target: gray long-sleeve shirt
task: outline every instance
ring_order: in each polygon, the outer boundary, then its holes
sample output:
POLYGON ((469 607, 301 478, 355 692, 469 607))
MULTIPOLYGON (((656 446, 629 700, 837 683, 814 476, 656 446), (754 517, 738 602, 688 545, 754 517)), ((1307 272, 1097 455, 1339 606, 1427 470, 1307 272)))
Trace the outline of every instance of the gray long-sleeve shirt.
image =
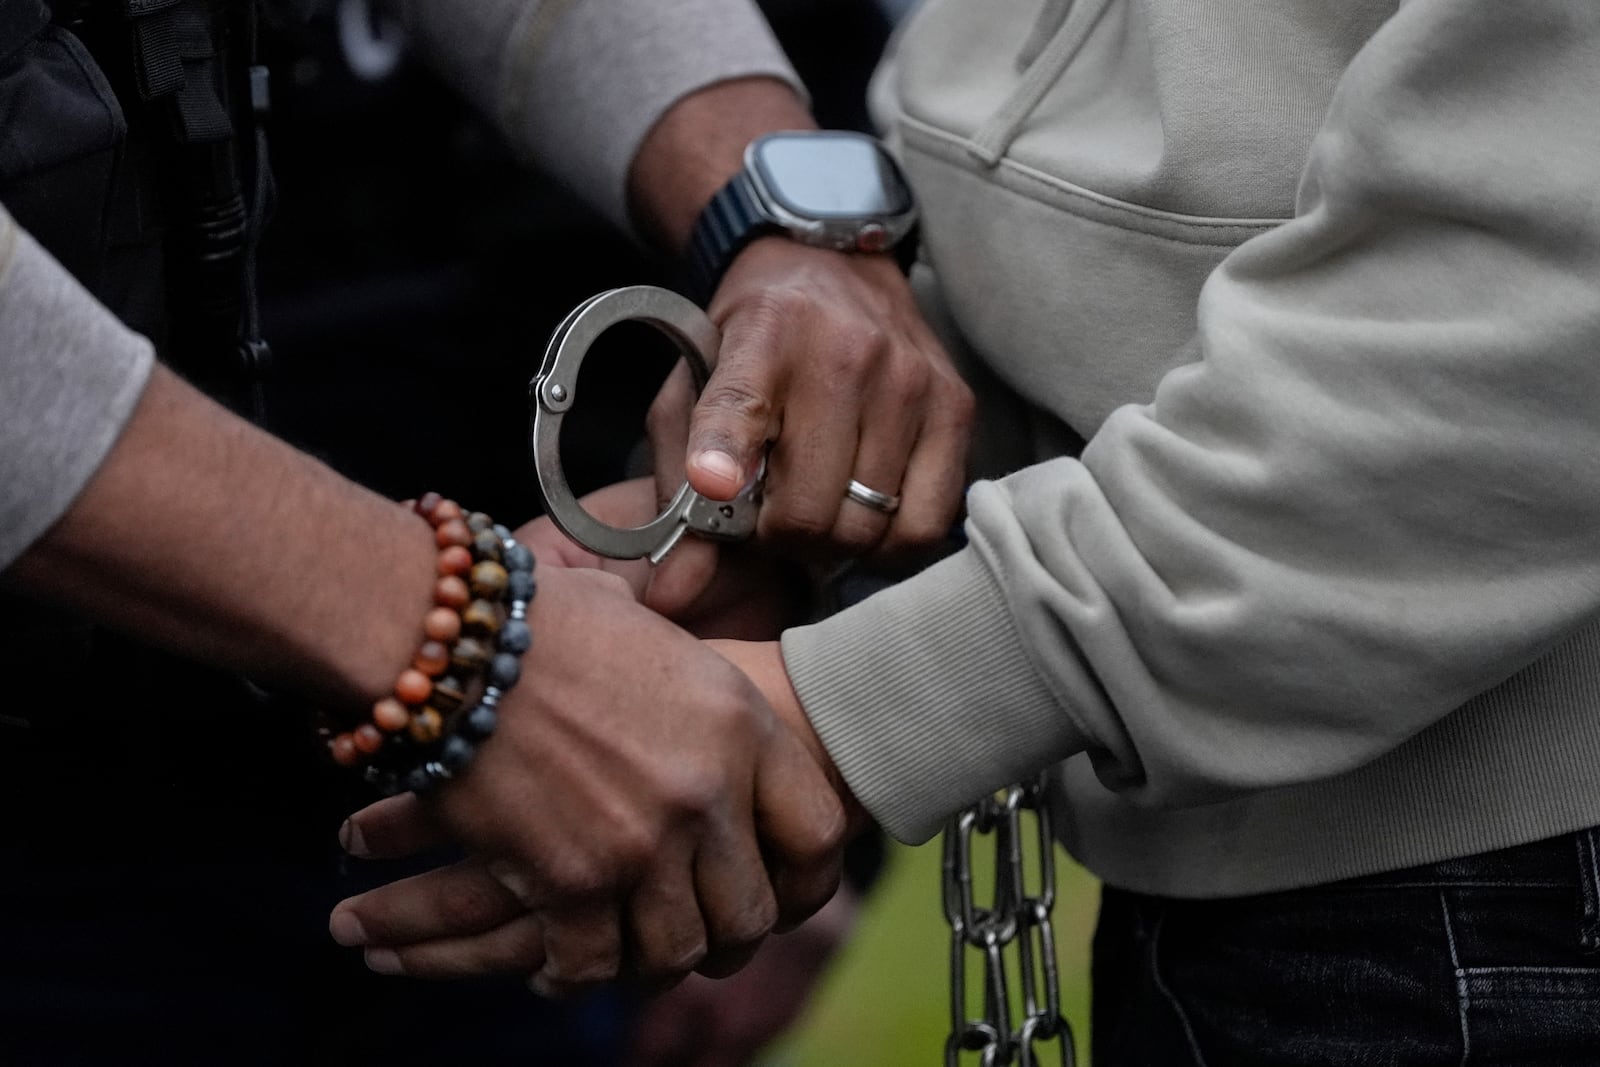
MULTIPOLYGON (((405 11, 417 45, 440 72, 491 117, 518 152, 571 186, 619 225, 627 225, 627 170, 645 134, 672 104, 696 89, 741 76, 770 76, 800 85, 766 24, 746 0, 691 0, 669 4, 621 0, 490 0, 467 4, 437 0, 406 0, 405 11)), ((9 564, 69 507, 114 443, 140 395, 152 358, 148 342, 122 327, 17 226, 0 204, 0 569, 9 564)))

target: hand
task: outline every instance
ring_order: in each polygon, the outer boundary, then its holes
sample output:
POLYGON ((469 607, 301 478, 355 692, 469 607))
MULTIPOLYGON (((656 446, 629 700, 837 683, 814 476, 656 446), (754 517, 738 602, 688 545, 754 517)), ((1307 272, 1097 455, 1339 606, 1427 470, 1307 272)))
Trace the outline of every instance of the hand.
POLYGON ((959 509, 973 410, 973 397, 923 320, 906 281, 889 257, 850 255, 805 247, 785 238, 758 239, 736 258, 710 307, 723 336, 718 363, 697 404, 685 366, 677 368, 650 410, 650 433, 657 461, 658 492, 672 492, 686 475, 698 492, 715 499, 730 500, 756 472, 770 440, 766 491, 757 531, 762 541, 811 554, 897 555, 944 538, 959 509), (850 479, 903 499, 893 517, 844 497, 850 479))
POLYGON ((843 885, 828 905, 794 931, 765 941, 750 963, 737 974, 718 981, 695 975, 648 1002, 635 1026, 629 1067, 742 1067, 752 1062, 757 1053, 787 1030, 805 1007, 813 989, 855 923, 860 901, 849 885, 843 885))
MULTIPOLYGON (((524 680, 503 700, 500 726, 466 773, 426 804, 399 796, 353 815, 346 837, 354 852, 400 855, 453 838, 478 858, 466 868, 469 923, 452 930, 459 949, 488 952, 480 938, 499 930, 513 901, 532 916, 516 932, 539 990, 557 993, 624 973, 671 982, 694 968, 717 972, 743 961, 775 923, 797 923, 827 900, 837 884, 844 815, 826 776, 741 673, 680 629, 635 603, 621 581, 589 570, 544 570, 533 609, 534 648, 524 657, 524 680)), ((436 920, 424 897, 445 877, 434 872, 434 881, 399 883, 340 905, 331 924, 344 943, 379 945, 421 941, 406 933, 419 916, 436 920), (386 913, 376 905, 393 903, 397 889, 405 904, 386 913)), ((448 907, 462 881, 445 879, 448 891, 432 903, 448 907)))
MULTIPOLYGON (((658 566, 643 560, 616 560, 600 556, 566 537, 547 516, 522 525, 515 536, 532 549, 543 565, 601 570, 622 578, 639 601, 698 636, 758 640, 774 638, 785 626, 795 624, 803 612, 806 594, 804 574, 796 566, 744 545, 723 544, 687 535, 658 566)), ((653 520, 660 510, 652 478, 640 478, 610 485, 584 496, 579 503, 592 517, 616 527, 636 527, 653 520)))
POLYGON ((872 825, 872 818, 856 799, 811 724, 792 685, 777 641, 709 640, 707 645, 740 670, 761 692, 778 717, 805 748, 827 776, 845 809, 847 827, 846 838, 851 839, 872 825))

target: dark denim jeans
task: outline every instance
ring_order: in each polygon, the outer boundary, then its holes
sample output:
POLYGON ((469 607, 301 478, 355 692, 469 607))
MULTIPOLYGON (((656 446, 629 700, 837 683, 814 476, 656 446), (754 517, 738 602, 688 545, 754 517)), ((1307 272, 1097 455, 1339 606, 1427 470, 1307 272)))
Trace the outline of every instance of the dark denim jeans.
POLYGON ((1095 942, 1094 1067, 1458 1067, 1585 1067, 1600 1062, 1600 830, 1589 830, 1524 846, 1304 890, 1217 901, 1166 900, 1107 888, 1095 942))

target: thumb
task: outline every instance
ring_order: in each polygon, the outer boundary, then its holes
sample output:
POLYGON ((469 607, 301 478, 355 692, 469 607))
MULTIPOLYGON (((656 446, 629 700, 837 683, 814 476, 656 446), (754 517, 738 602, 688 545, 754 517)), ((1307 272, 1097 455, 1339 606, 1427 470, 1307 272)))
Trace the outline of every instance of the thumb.
POLYGON ((777 345, 768 328, 749 325, 747 319, 731 319, 725 330, 719 362, 692 413, 687 450, 686 471, 689 482, 702 495, 715 500, 732 500, 754 476, 767 441, 776 437, 779 422, 776 363, 770 352, 777 345))

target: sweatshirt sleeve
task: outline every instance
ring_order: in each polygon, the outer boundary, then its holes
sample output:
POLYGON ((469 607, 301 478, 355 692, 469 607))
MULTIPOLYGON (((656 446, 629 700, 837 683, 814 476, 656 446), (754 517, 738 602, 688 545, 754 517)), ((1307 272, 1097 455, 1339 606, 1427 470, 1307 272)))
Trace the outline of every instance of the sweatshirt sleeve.
POLYGON ((1527 665, 1600 610, 1600 122, 1600 7, 1586 0, 1408 0, 1345 71, 1302 175, 1294 220, 1241 246, 1211 275, 1200 296, 1190 361, 1163 379, 1151 403, 1116 410, 1077 460, 1050 461, 970 491, 968 550, 826 622, 785 634, 784 655, 801 700, 854 792, 895 836, 917 841, 982 793, 1086 749, 1102 782, 1137 804, 1180 807, 1336 774, 1368 762, 1527 665))
POLYGON ((0 207, 0 569, 7 567, 69 508, 113 445, 141 395, 153 362, 152 347, 99 304, 0 207))
POLYGON ((575 190, 620 227, 629 225, 626 193, 627 171, 646 134, 675 102, 699 89, 735 78, 765 76, 786 81, 800 93, 801 83, 752 0, 559 0, 406 0, 407 21, 434 67, 495 122, 519 153, 575 190))

